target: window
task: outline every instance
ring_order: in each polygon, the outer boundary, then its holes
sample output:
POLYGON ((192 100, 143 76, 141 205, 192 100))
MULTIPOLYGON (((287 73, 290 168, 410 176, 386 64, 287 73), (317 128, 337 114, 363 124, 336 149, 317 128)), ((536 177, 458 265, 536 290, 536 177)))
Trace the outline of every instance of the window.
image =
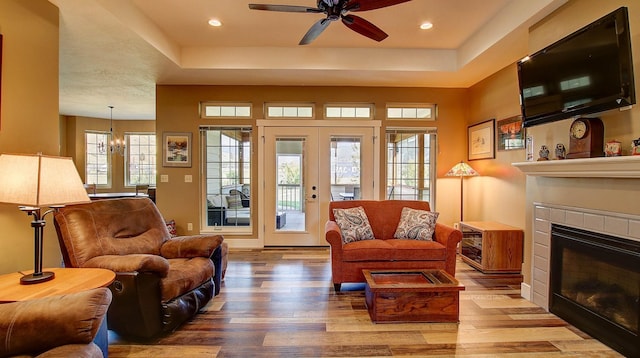
POLYGON ((309 119, 314 117, 314 106, 311 104, 300 105, 288 104, 280 104, 268 103, 265 105, 266 111, 266 118, 274 119, 285 118, 305 118, 309 119))
POLYGON ((388 129, 386 134, 387 152, 387 193, 388 199, 405 200, 416 200, 429 201, 433 205, 435 201, 433 196, 435 184, 435 149, 436 137, 435 130, 415 129, 388 129))
POLYGON ((111 183, 111 169, 109 152, 107 148, 107 143, 109 143, 109 134, 106 132, 99 132, 87 131, 85 134, 85 184, 94 184, 99 187, 110 187, 111 183))
POLYGON ((201 118, 237 118, 250 119, 252 114, 251 111, 251 104, 223 103, 201 103, 201 118))
POLYGON ((325 118, 334 118, 367 119, 373 119, 373 112, 374 105, 370 104, 350 105, 345 104, 343 105, 327 105, 325 108, 325 118))
POLYGON ((388 104, 387 107, 387 119, 407 119, 430 120, 436 120, 436 105, 432 104, 388 104))
POLYGON ((156 137, 155 133, 127 133, 125 136, 127 150, 127 154, 125 158, 125 186, 131 186, 146 184, 152 186, 156 186, 156 137))
POLYGON ((347 137, 331 136, 330 164, 331 184, 331 200, 356 199, 360 199, 360 193, 361 177, 360 173, 361 163, 361 138, 357 137, 347 137))
POLYGON ((204 164, 206 203, 207 210, 206 218, 207 226, 221 226, 226 229, 236 228, 240 231, 251 232, 250 227, 252 223, 251 204, 251 137, 251 127, 215 128, 202 127, 201 131, 202 141, 204 145, 204 164))

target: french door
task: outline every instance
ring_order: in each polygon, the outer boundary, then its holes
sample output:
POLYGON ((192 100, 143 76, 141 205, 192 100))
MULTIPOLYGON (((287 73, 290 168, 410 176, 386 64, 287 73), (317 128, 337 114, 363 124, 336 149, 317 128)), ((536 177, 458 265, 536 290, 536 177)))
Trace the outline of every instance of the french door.
POLYGON ((344 122, 322 121, 323 126, 290 126, 291 121, 261 121, 266 125, 258 129, 262 131, 263 144, 263 162, 258 166, 261 173, 262 197, 260 201, 263 225, 259 228, 263 237, 265 246, 325 246, 324 225, 328 218, 329 202, 333 200, 351 200, 355 198, 374 199, 377 195, 374 179, 378 177, 379 148, 375 141, 378 136, 379 128, 379 121, 368 121, 367 125, 345 126, 344 122))

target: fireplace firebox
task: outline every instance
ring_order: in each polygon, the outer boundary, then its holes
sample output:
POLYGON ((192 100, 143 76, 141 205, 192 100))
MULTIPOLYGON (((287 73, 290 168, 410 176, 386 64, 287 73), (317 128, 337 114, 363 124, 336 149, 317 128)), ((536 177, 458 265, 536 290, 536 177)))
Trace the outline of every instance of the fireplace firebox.
POLYGON ((551 312, 628 357, 640 357, 639 319, 640 315, 639 303, 640 285, 640 242, 611 236, 565 226, 553 224, 551 231, 551 255, 549 308, 551 312))

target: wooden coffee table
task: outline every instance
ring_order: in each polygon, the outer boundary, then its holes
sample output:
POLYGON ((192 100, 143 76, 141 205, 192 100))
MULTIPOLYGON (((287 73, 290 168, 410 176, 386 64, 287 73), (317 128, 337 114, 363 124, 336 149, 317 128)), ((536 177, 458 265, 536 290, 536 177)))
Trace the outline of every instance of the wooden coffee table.
POLYGON ((366 280, 365 295, 365 301, 370 316, 373 322, 459 322, 459 292, 465 289, 456 279, 443 270, 362 270, 366 280))

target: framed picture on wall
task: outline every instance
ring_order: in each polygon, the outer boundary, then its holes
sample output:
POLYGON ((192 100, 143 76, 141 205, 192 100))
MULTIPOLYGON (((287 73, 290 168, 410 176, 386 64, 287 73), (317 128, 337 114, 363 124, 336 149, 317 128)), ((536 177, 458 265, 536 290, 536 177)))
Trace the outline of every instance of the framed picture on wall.
POLYGON ((525 143, 524 129, 522 125, 522 117, 519 115, 497 121, 496 127, 497 141, 497 149, 501 151, 508 150, 524 149, 525 143))
POLYGON ((163 132, 163 167, 191 167, 192 163, 192 133, 186 132, 163 132))
POLYGON ((494 131, 495 119, 491 119, 480 123, 468 126, 468 160, 491 159, 495 158, 494 131))

